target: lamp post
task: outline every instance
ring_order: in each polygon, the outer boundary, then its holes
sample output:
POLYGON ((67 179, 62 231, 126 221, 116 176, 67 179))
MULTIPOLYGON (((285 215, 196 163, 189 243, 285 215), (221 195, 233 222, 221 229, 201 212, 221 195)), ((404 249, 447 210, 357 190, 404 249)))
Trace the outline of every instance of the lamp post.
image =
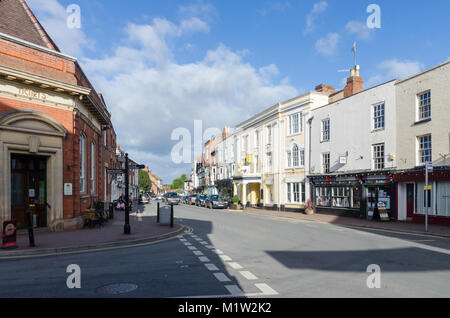
POLYGON ((125 156, 125 194, 126 192, 125 199, 125 219, 124 230, 124 234, 131 234, 131 230, 129 222, 129 212, 130 214, 129 207, 129 176, 128 157, 128 153, 126 153, 125 156))

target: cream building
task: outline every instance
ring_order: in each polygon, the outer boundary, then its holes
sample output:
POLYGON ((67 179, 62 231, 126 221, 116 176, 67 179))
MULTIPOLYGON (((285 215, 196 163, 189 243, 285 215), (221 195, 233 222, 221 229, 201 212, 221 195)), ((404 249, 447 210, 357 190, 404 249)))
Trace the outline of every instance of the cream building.
POLYGON ((429 193, 429 213, 431 217, 430 222, 436 222, 450 224, 450 60, 437 66, 398 82, 396 86, 397 112, 397 162, 399 170, 395 177, 398 187, 398 218, 402 220, 411 219, 419 221, 423 221, 425 210, 425 179, 424 166, 427 162, 434 167, 429 179, 432 189, 429 193))

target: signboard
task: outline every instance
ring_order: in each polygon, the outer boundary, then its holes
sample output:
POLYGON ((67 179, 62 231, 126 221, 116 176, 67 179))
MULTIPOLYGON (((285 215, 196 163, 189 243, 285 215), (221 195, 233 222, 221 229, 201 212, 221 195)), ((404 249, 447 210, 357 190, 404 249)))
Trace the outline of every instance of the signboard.
POLYGON ((341 156, 339 158, 339 163, 342 164, 347 164, 347 157, 341 156))
POLYGON ((429 186, 424 186, 424 190, 432 190, 432 186, 431 185, 429 186))
POLYGON ((16 239, 16 221, 17 220, 13 219, 12 220, 4 221, 3 224, 3 241, 2 248, 5 249, 12 249, 17 248, 16 239))
POLYGON ((107 171, 106 169, 107 173, 112 174, 121 174, 125 173, 123 169, 107 169, 107 171))
POLYGON ((142 169, 145 169, 145 165, 129 165, 129 169, 140 169, 138 170, 142 169))
POLYGON ((72 183, 65 183, 64 186, 64 195, 67 196, 71 196, 73 194, 72 191, 72 183))
POLYGON ((383 202, 379 202, 378 205, 378 209, 381 222, 382 221, 390 221, 389 214, 387 210, 386 209, 386 204, 383 202))

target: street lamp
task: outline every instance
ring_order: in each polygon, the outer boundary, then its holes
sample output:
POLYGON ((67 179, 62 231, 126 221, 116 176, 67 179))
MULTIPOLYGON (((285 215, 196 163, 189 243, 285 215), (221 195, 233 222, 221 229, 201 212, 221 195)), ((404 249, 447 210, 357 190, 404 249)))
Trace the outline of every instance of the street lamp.
POLYGON ((125 156, 125 194, 126 192, 125 199, 125 219, 124 230, 124 234, 131 234, 131 230, 129 222, 129 212, 130 214, 129 207, 129 180, 128 153, 126 153, 125 156))

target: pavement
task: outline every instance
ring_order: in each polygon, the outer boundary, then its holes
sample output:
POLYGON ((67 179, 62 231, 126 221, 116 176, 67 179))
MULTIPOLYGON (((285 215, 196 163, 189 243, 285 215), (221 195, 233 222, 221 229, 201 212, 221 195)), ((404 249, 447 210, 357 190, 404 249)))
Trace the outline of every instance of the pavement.
POLYGON ((0 249, 0 258, 27 256, 36 256, 54 254, 58 254, 66 252, 79 252, 96 249, 106 248, 110 248, 154 242, 166 239, 171 238, 183 232, 186 228, 179 224, 174 224, 173 229, 169 226, 162 226, 156 222, 156 202, 145 205, 135 205, 130 215, 130 220, 131 234, 128 235, 124 234, 125 211, 115 210, 113 219, 109 220, 104 226, 70 231, 58 232, 52 232, 47 229, 37 229, 34 234, 36 247, 29 247, 29 239, 27 230, 19 230, 17 236, 17 242, 18 248, 13 250, 4 250, 0 249))
POLYGON ((282 212, 267 210, 252 208, 248 208, 243 211, 238 212, 248 213, 271 216, 275 216, 289 218, 333 224, 342 226, 366 228, 379 229, 393 231, 429 235, 433 236, 450 237, 450 226, 431 224, 428 225, 428 232, 425 231, 425 225, 411 222, 393 221, 388 222, 374 221, 352 217, 324 214, 321 213, 317 214, 309 215, 299 212, 282 212))

